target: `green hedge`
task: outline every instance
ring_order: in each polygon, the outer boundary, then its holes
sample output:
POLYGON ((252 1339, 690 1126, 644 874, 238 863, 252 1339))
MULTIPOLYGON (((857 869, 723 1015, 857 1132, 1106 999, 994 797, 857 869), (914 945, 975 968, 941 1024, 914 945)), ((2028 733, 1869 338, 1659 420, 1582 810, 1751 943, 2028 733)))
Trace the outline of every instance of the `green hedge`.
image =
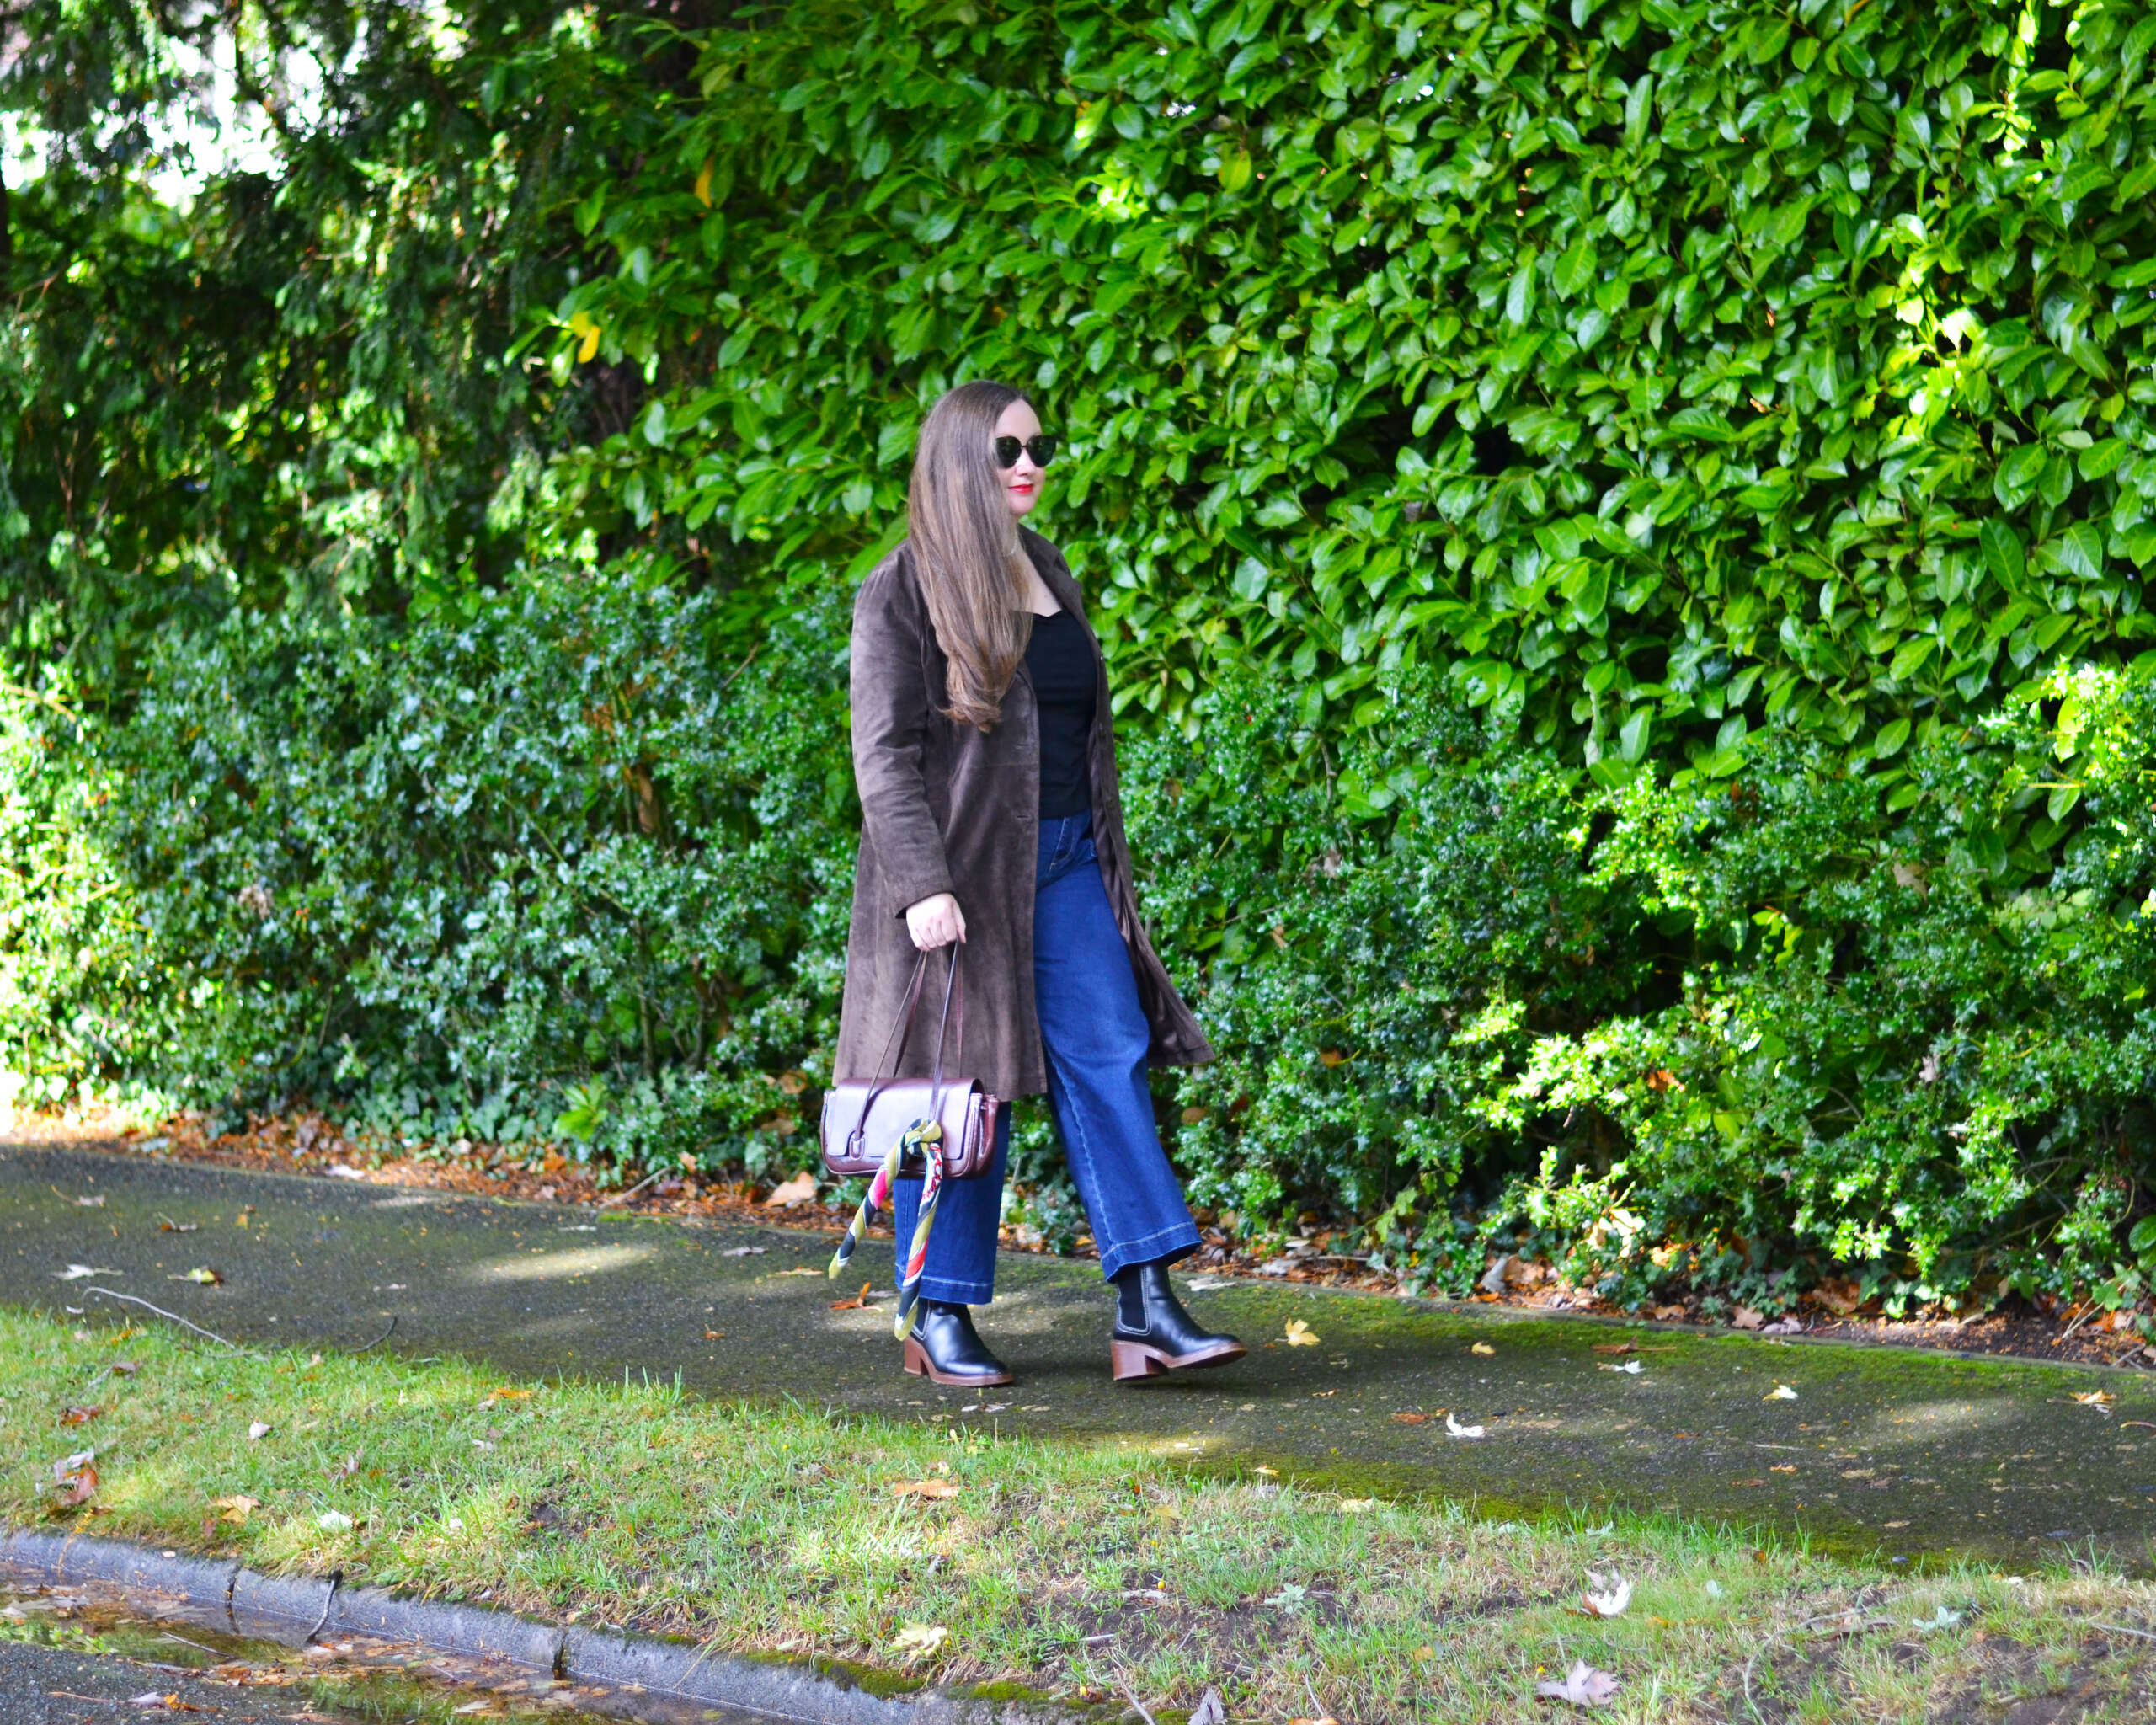
MULTIPOLYGON (((1841 1264, 1904 1300, 2105 1284, 2121 1300, 2141 1291, 2126 1239, 2156 1159, 2156 1017, 2147 995, 2156 966, 2156 681, 2089 669, 2049 686, 2057 722, 2020 707, 1953 740, 1911 745, 1908 808, 1882 820, 1877 788, 1818 741, 1788 734, 1734 779, 1599 789, 1550 750, 1510 740, 1417 677, 1386 685, 1387 716, 1338 740, 1330 772, 1315 772, 1292 687, 1246 673, 1203 691, 1193 732, 1156 727, 1129 749, 1129 812, 1149 911, 1222 1057, 1161 1083, 1161 1120, 1196 1198, 1262 1234, 1306 1213, 1362 1220, 1375 1248, 1415 1281, 1465 1289, 1494 1242, 1556 1254, 1625 1299, 1688 1276, 1768 1305, 1841 1264), (2080 819, 2042 884, 2009 886, 2002 825, 2072 801, 2080 819), (1384 783, 1396 800, 1374 820, 1338 787, 1384 783)), ((558 580, 393 634, 375 623, 248 625, 168 649, 137 718, 75 753, 22 729, 7 757, 11 854, 42 860, 0 903, 7 1059, 47 1099, 89 1072, 161 1084, 172 1101, 273 1107, 303 1090, 405 1139, 577 1140, 588 1155, 768 1172, 803 1162, 836 1017, 854 820, 840 699, 845 610, 835 594, 733 659, 708 602, 619 577, 558 580)), ((1021 1140, 1019 1222, 1065 1239, 1080 1226, 1036 1111, 1021 1140)))
POLYGON ((1032 386, 1075 452, 1056 478, 1049 525, 1113 619, 1121 702, 1177 717, 1224 665, 1254 660, 1294 682, 1306 724, 1352 729, 1388 669, 1426 661, 1464 697, 1615 779, 1640 766, 1734 773, 1771 724, 1830 738, 1893 795, 1908 738, 1946 735, 2056 663, 2156 644, 2141 577, 2156 552, 2156 83, 2146 76, 2156 24, 2139 6, 1902 8, 1615 0, 1561 8, 1223 0, 1171 6, 902 4, 863 15, 827 0, 792 0, 702 38, 701 89, 618 182, 594 185, 572 213, 614 259, 568 292, 542 347, 566 377, 581 355, 634 365, 651 389, 632 425, 557 469, 564 505, 596 529, 658 522, 777 581, 897 531, 912 432, 927 399, 962 374, 1032 386))
POLYGON ((237 618, 211 637, 177 637, 158 651, 135 716, 71 749, 19 744, 3 809, 20 834, 45 833, 51 874, 79 855, 71 892, 27 878, 0 924, 0 983, 12 996, 6 1060, 35 1100, 57 1100, 87 1071, 155 1086, 168 1100, 221 1108, 280 1105, 308 1093, 408 1140, 575 1138, 607 1155, 674 1158, 722 1143, 728 1163, 795 1160, 806 1080, 792 1069, 830 1041, 851 871, 851 784, 845 758, 841 596, 765 637, 750 676, 713 621, 714 605, 622 574, 595 579, 545 579, 399 631, 369 619, 237 618))
MULTIPOLYGON (((584 237, 563 298, 526 323, 515 355, 615 433, 505 464, 490 506, 491 574, 430 572, 399 619, 254 612, 161 643, 138 703, 75 731, 47 710, 9 733, 0 897, 0 1035, 19 1089, 120 1081, 228 1106, 310 1092, 414 1135, 574 1135, 599 1156, 792 1164, 829 1051, 852 822, 839 704, 846 586, 897 532, 913 430, 936 393, 964 375, 1025 382, 1070 442, 1043 519, 1093 595, 1111 654, 1149 911, 1224 1057, 1160 1087, 1162 1121, 1198 1197, 1262 1232, 1310 1213, 1354 1220, 1412 1279, 1464 1286, 1494 1243, 1561 1254, 1627 1300, 1685 1274, 1767 1304, 1839 1264, 1903 1300, 2086 1286, 2139 1300, 2156 1158, 2151 622, 2141 578, 2156 550, 2156 122, 2141 10, 1646 4, 907 3, 878 10, 786 0, 676 41, 638 102, 619 57, 579 115, 576 157, 527 217, 584 237)), ((548 62, 520 38, 491 75, 478 30, 443 88, 529 107, 548 62)), ((1023 1135, 1022 1220, 1055 1237, 1075 1226, 1036 1118, 1023 1135)))

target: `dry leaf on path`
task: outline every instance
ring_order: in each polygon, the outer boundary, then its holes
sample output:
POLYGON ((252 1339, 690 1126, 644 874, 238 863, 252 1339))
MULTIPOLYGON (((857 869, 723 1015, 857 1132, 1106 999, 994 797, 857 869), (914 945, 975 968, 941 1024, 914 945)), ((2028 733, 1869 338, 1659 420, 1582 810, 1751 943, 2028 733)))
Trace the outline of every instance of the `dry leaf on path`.
POLYGON ((225 1279, 220 1272, 207 1267, 198 1267, 181 1275, 168 1276, 168 1279, 178 1280, 203 1285, 221 1285, 225 1279))
POLYGON ((1485 1342, 1476 1342, 1470 1347, 1470 1352, 1476 1355, 1493 1356, 1497 1351, 1492 1345, 1485 1342))
POLYGON ((1631 1596, 1631 1583, 1613 1572, 1608 1577, 1591 1569, 1588 1573, 1589 1587, 1583 1595, 1583 1609, 1588 1616, 1603 1618, 1613 1618, 1622 1615, 1629 1606, 1631 1596))
POLYGON ((1392 1422, 1406 1425, 1417 1425, 1428 1423, 1432 1416, 1427 1413, 1417 1412, 1401 1412, 1390 1415, 1392 1422))
POLYGON ((1315 1346, 1320 1344, 1321 1338, 1309 1328, 1307 1322, 1300 1318, 1287 1321, 1284 1330, 1284 1339, 1289 1346, 1315 1346))
POLYGON ((1774 1400, 1791 1400, 1798 1398, 1797 1391, 1785 1384, 1777 1383, 1774 1389, 1764 1396, 1761 1399, 1774 1400))
POLYGON ((1590 1707, 1606 1705, 1614 1696, 1620 1684, 1614 1674, 1599 1670, 1582 1659, 1575 1663, 1563 1681, 1544 1682, 1536 1685, 1538 1696, 1590 1707))
POLYGON ((813 1172, 805 1170, 773 1189, 764 1200, 766 1207, 788 1208, 814 1203, 817 1196, 817 1183, 813 1172))
POLYGON ((1602 1354, 1633 1354, 1639 1351, 1638 1343, 1634 1341, 1628 1341, 1620 1343, 1598 1343, 1592 1346, 1592 1352, 1602 1354))
POLYGON ((2082 1405, 2096 1407, 2100 1409, 2108 1408, 2115 1399, 2106 1391, 2098 1390, 2090 1392, 2073 1394, 2073 1401, 2082 1405))
POLYGON ((962 1488, 959 1482, 945 1478, 929 1479, 894 1483, 891 1488, 893 1496, 899 1498, 912 1497, 925 1499, 945 1499, 955 1498, 962 1488))
POLYGON ((101 1416, 108 1411, 103 1405, 83 1407, 71 1404, 65 1408, 59 1422, 64 1427, 76 1426, 86 1423, 101 1416))
POLYGON ((1485 1427, 1480 1424, 1463 1425, 1449 1412, 1445 1422, 1447 1433, 1454 1437, 1480 1439, 1485 1436, 1485 1427))
POLYGON ((219 1519, 237 1526, 245 1526, 253 1509, 259 1506, 259 1500, 243 1495, 234 1495, 212 1500, 212 1506, 222 1511, 219 1519))
POLYGON ((803 1276, 811 1276, 821 1279, 825 1279, 825 1270, 806 1266, 798 1266, 792 1268, 775 1273, 778 1276, 785 1277, 803 1276))
POLYGON ((830 1309, 835 1311, 862 1309, 869 1306, 873 1299, 873 1284, 864 1281, 857 1295, 830 1303, 830 1309))
POLYGON ((1226 1725, 1227 1713, 1217 1688, 1208 1686, 1196 1707, 1188 1717, 1187 1725, 1226 1725))

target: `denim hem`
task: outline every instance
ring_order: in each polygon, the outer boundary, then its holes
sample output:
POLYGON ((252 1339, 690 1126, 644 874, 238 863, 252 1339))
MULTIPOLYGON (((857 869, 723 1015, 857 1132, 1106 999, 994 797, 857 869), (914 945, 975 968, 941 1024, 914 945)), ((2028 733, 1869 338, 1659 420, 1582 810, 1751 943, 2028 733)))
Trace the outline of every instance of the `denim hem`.
POLYGON ((963 1283, 937 1278, 924 1273, 919 1285, 919 1296, 947 1304, 970 1306, 985 1306, 991 1302, 993 1296, 993 1283, 963 1283))
POLYGON ((1193 1223, 1160 1231, 1134 1241, 1118 1242, 1102 1256, 1103 1278, 1111 1281, 1123 1269, 1134 1264, 1165 1260, 1172 1263, 1196 1250, 1201 1241, 1193 1223))

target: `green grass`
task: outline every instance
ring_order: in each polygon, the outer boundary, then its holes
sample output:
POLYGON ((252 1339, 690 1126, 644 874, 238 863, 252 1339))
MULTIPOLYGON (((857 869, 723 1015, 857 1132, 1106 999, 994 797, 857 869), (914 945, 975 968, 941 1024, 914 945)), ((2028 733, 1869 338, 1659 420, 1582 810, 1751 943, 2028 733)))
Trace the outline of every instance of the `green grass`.
POLYGON ((504 1384, 466 1363, 298 1354, 235 1355, 165 1329, 84 1329, 0 1313, 0 1516, 21 1525, 48 1516, 52 1461, 93 1444, 103 1483, 81 1530, 238 1557, 271 1572, 343 1570, 353 1580, 706 1640, 725 1650, 834 1658, 906 1680, 1017 1685, 1078 1699, 1135 1698, 1157 1714, 1186 1709, 1216 1685, 1236 1717, 1506 1721, 1552 1716, 1534 1685, 1583 1658, 1622 1682, 1603 1720, 1998 1720, 2015 1697, 2072 1694, 2074 1718, 2150 1718, 2156 1645, 2096 1626, 2149 1630, 2156 1590, 2090 1565, 2010 1578, 1981 1567, 1913 1576, 1826 1560, 1762 1535, 1669 1521, 1488 1523, 1454 1503, 1355 1500, 1262 1477, 1198 1477, 1134 1451, 824 1416, 803 1407, 696 1402, 670 1384, 504 1384), (1598 1621, 1578 1609, 1588 1568, 1620 1572, 1635 1588, 1625 1616, 1598 1621), (894 1485, 931 1479, 958 1487, 942 1499, 894 1496, 894 1485), (243 1526, 222 1519, 215 1499, 258 1499, 243 1526), (908 1627, 948 1630, 931 1652, 907 1651, 908 1627), (60 1424, 69 1403, 106 1408, 86 1426, 60 1424))

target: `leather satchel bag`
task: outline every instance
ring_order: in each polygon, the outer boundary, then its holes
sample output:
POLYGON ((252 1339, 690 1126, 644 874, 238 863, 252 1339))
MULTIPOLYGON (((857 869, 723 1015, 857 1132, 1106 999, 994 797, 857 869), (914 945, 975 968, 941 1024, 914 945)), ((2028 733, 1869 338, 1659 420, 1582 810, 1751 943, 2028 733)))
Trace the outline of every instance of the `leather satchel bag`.
MULTIPOLYGON (((883 1165, 891 1148, 915 1127, 929 1122, 939 1128, 943 1178, 969 1178, 986 1172, 993 1160, 1001 1100, 986 1093, 976 1080, 945 1075, 946 1044, 956 1007, 957 1060, 963 1064, 963 991, 959 975, 958 945, 953 942, 937 1030, 933 1076, 926 1080, 895 1077, 920 1006, 930 953, 920 953, 899 1017, 876 1065, 881 1076, 838 1082, 825 1092, 819 1129, 825 1168, 834 1178, 873 1177, 883 1165)), ((910 1178, 925 1172, 921 1156, 913 1156, 900 1168, 910 1178)))

